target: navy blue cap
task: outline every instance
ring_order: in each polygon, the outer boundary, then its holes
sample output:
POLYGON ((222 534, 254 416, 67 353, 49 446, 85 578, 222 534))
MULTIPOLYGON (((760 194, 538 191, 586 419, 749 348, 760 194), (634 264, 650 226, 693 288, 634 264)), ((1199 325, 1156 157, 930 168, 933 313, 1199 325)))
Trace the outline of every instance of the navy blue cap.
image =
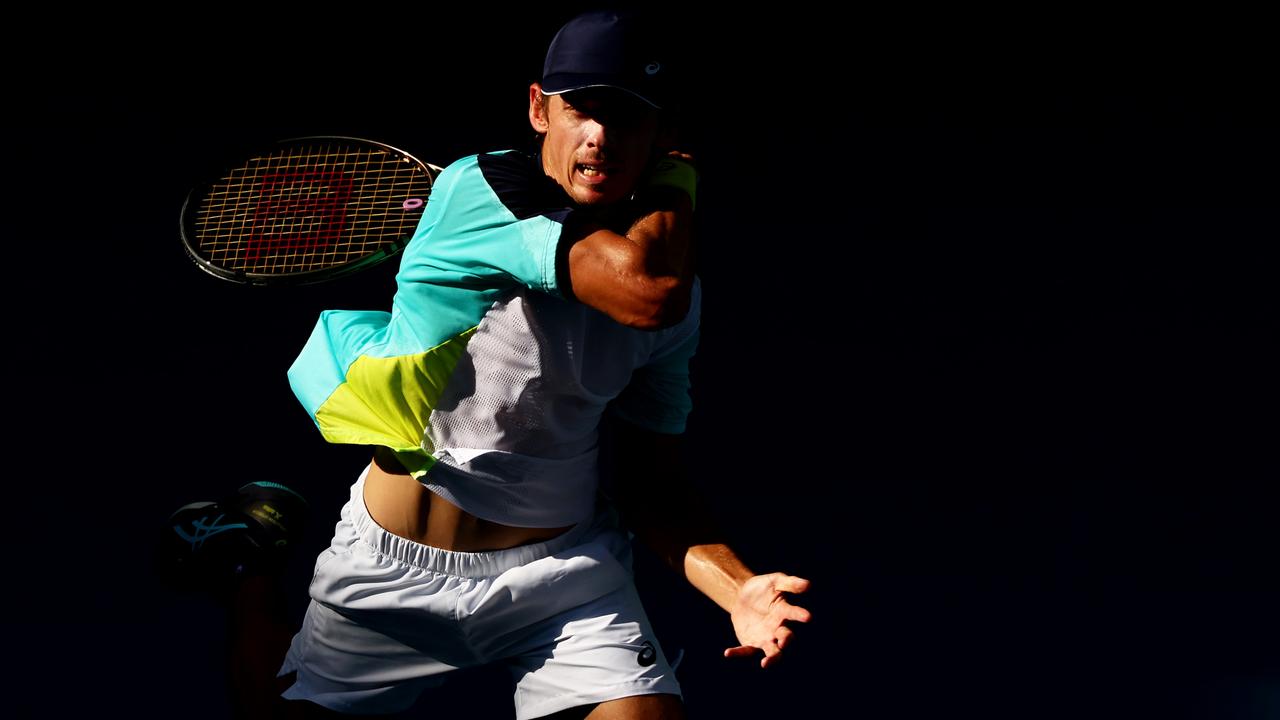
POLYGON ((575 17, 562 27, 550 44, 545 60, 541 85, 544 94, 553 95, 591 87, 613 87, 630 93, 656 108, 661 108, 665 99, 668 70, 651 38, 642 28, 637 16, 609 11, 593 11, 575 17))

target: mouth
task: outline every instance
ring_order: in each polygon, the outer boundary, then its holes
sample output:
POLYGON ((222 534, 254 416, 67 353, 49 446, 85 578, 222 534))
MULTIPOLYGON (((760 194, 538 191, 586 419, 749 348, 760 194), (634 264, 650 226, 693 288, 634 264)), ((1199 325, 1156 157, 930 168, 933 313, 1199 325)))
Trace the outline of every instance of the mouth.
POLYGON ((603 183, 618 172, 619 168, 615 165, 605 163, 587 162, 585 163, 577 163, 574 168, 576 174, 585 183, 591 185, 603 183))

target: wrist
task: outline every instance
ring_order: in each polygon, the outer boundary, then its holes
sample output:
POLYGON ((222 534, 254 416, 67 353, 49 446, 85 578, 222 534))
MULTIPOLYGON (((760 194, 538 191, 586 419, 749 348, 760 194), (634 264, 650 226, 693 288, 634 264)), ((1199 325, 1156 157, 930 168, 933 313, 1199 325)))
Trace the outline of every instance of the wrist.
POLYGON ((689 198, 691 209, 696 206, 696 196, 697 174, 696 169, 689 163, 678 158, 670 157, 665 157, 658 160, 649 174, 646 183, 646 190, 660 195, 667 191, 674 191, 682 193, 689 198))

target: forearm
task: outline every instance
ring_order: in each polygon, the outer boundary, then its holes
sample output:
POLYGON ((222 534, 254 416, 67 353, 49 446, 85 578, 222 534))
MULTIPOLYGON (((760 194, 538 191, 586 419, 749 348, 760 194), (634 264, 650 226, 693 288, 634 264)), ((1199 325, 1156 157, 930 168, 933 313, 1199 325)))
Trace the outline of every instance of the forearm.
POLYGON ((635 199, 639 214, 626 232, 626 237, 640 249, 644 258, 646 272, 658 277, 670 277, 682 283, 690 281, 693 275, 692 201, 686 193, 672 188, 657 187, 644 190, 635 199))
POLYGON ((747 568, 728 545, 721 543, 696 545, 689 548, 684 557, 683 567, 685 576, 691 584, 727 612, 732 610, 734 601, 744 583, 755 574, 747 568))
POLYGON ((694 271, 691 202, 686 194, 666 188, 657 188, 645 193, 627 209, 628 219, 583 216, 566 230, 571 237, 564 259, 568 293, 581 302, 604 312, 622 324, 639 329, 654 330, 670 326, 683 319, 689 307, 694 271))
MULTIPOLYGON (((696 520, 687 512, 666 512, 656 509, 630 506, 624 514, 628 524, 641 542, 658 556, 666 565, 726 611, 730 610, 741 585, 754 574, 740 559, 728 544, 720 531, 706 522, 696 520)), ((693 507, 703 506, 699 500, 693 500, 693 507)))
POLYGON ((625 523, 642 543, 657 555, 665 564, 726 611, 730 609, 741 585, 754 574, 739 558, 729 545, 725 533, 716 524, 706 499, 688 480, 678 437, 651 433, 620 423, 613 434, 621 462, 616 467, 618 478, 615 500, 625 523))

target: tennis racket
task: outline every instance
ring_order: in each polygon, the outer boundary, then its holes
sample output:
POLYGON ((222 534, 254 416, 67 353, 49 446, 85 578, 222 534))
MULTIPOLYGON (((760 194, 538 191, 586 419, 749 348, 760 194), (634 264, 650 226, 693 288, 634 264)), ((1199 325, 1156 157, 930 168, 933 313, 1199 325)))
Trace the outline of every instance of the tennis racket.
POLYGON ((397 255, 411 239, 425 208, 434 180, 442 170, 386 144, 351 137, 309 137, 284 140, 222 172, 218 179, 192 189, 182 207, 181 234, 186 253, 201 269, 223 280, 252 285, 307 284, 330 280, 370 267, 397 255))

